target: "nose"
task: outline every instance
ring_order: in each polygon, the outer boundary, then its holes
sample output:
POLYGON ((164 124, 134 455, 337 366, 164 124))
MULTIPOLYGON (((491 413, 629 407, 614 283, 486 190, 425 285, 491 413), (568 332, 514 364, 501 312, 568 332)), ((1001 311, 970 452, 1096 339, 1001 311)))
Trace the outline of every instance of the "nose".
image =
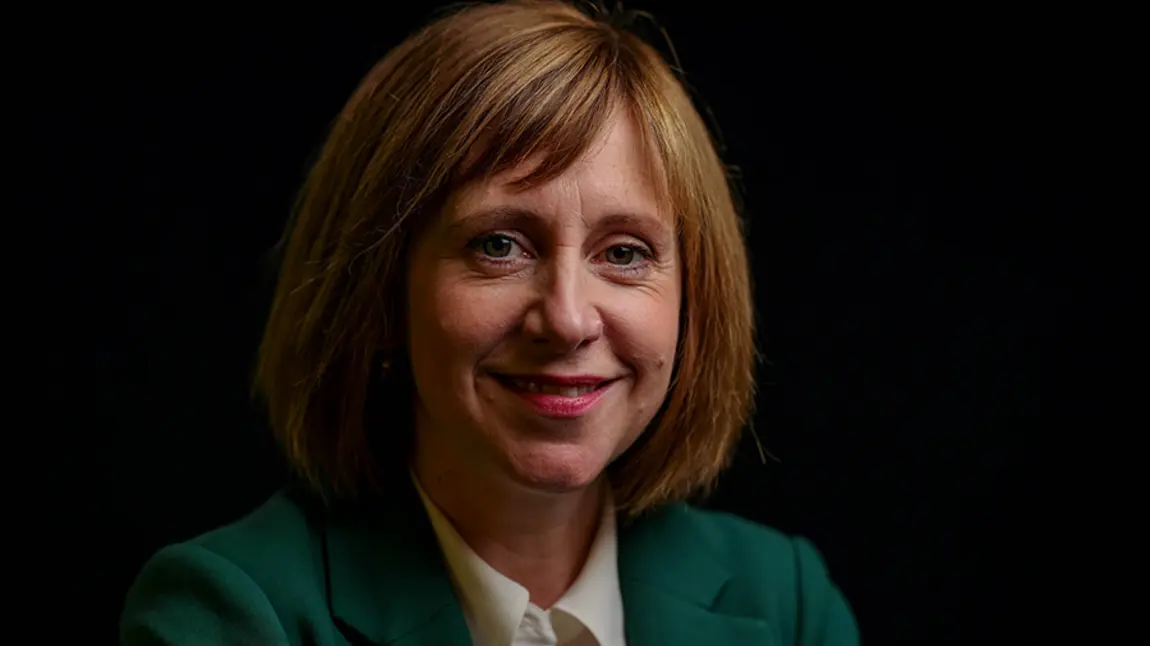
POLYGON ((538 274, 537 298, 527 313, 524 322, 524 332, 535 344, 548 346, 558 353, 571 352, 599 338, 604 330, 602 318, 591 296, 594 280, 578 255, 578 250, 570 250, 551 259, 544 271, 538 274))

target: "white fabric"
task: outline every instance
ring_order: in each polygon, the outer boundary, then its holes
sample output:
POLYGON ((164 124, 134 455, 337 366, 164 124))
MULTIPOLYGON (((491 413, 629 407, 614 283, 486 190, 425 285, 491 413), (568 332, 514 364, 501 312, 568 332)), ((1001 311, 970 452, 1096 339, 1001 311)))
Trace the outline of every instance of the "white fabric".
POLYGON ((426 494, 412 475, 443 552, 454 584, 460 596, 464 612, 475 646, 625 646, 622 597, 619 585, 617 566, 617 540, 613 507, 608 500, 586 564, 574 583, 551 609, 544 610, 530 602, 528 589, 489 566, 465 542, 451 523, 426 494))

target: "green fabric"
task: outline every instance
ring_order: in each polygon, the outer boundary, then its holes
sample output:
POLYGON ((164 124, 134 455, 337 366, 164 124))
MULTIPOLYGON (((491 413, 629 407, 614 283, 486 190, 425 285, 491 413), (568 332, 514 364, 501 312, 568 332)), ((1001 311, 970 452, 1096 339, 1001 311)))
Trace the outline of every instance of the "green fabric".
MULTIPOLYGON (((413 491, 404 491, 391 502, 350 509, 323 509, 305 495, 285 489, 240 521, 188 541, 163 548, 147 562, 129 592, 121 620, 122 645, 168 644, 174 646, 215 644, 320 645, 352 644, 435 645, 471 645, 467 626, 441 557, 432 528, 413 491)), ((729 515, 676 503, 619 529, 619 566, 628 646, 726 644, 844 646, 859 643, 857 626, 847 602, 829 578, 820 555, 810 543, 729 515)))

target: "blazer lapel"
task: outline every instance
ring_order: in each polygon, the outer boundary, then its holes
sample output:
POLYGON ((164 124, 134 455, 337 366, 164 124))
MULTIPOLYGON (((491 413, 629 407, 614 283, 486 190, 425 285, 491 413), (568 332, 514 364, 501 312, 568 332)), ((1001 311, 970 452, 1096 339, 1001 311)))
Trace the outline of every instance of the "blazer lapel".
POLYGON ((628 646, 684 646, 702 644, 755 644, 759 646, 774 646, 776 642, 767 623, 760 619, 725 615, 716 607, 730 578, 729 571, 706 551, 704 539, 679 505, 672 506, 623 526, 619 535, 619 567, 628 646))
POLYGON ((323 524, 328 580, 327 585, 333 622, 350 644, 362 644, 471 646, 470 634, 431 526, 410 481, 394 483, 388 501, 372 503, 371 507, 328 512, 323 524))

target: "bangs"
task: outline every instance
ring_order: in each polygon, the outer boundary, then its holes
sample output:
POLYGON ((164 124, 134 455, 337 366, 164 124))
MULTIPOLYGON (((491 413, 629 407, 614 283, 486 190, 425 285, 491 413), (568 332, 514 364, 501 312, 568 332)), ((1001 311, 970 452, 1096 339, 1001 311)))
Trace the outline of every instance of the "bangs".
MULTIPOLYGON (((599 29, 578 27, 543 38, 521 40, 512 56, 498 57, 469 84, 476 89, 458 117, 456 153, 462 161, 452 179, 452 190, 476 181, 482 181, 530 162, 533 168, 524 176, 516 179, 516 183, 525 186, 545 182, 564 172, 603 134, 610 119, 622 109, 638 116, 631 106, 629 70, 617 39, 599 29)), ((639 123, 644 142, 648 139, 646 129, 639 123)))

